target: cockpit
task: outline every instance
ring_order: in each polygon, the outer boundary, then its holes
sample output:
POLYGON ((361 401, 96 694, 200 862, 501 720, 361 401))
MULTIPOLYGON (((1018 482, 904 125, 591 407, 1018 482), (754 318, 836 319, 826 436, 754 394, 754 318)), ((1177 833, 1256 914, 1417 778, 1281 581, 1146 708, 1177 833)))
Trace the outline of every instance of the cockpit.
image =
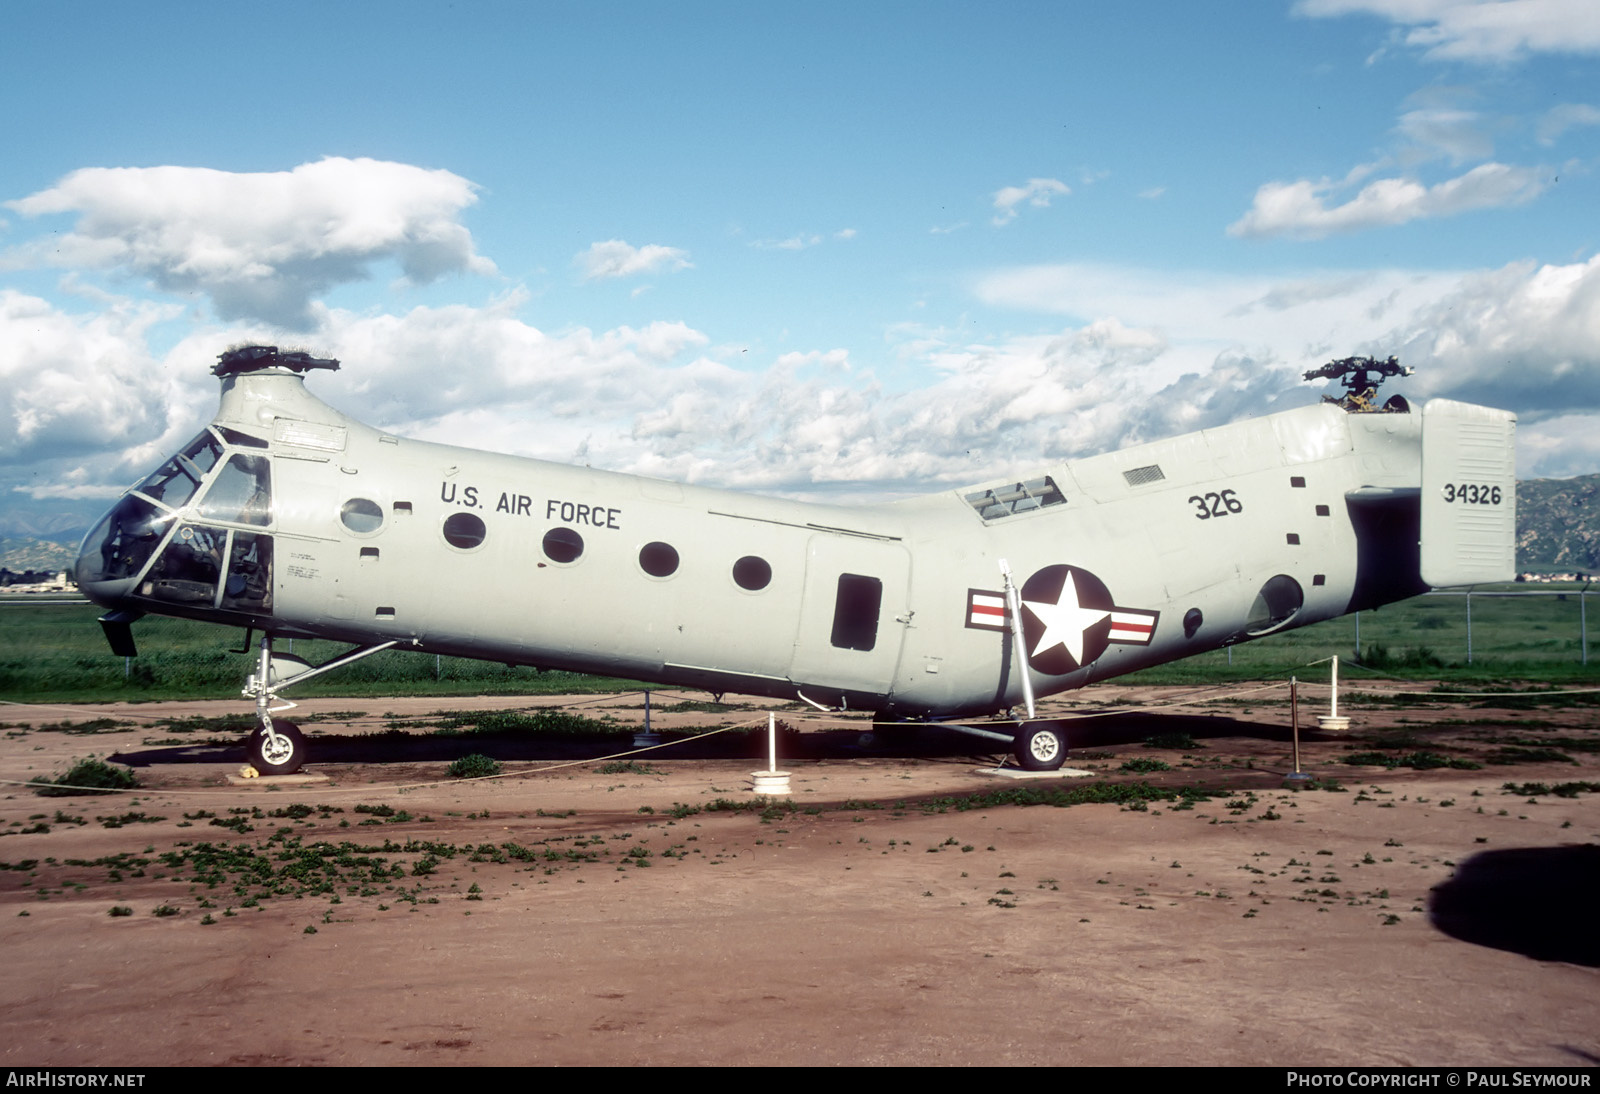
POLYGON ((208 615, 220 611, 262 617, 272 612, 273 581, 271 460, 263 450, 267 442, 225 427, 212 425, 122 497, 86 537, 75 568, 79 587, 94 600, 109 607, 134 608, 141 601, 159 601, 166 613, 208 615))

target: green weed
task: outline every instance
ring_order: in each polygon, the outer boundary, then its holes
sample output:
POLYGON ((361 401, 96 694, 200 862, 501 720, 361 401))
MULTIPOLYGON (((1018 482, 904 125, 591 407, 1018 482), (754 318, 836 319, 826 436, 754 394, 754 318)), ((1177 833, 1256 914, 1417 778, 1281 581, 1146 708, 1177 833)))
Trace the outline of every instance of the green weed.
POLYGON ((29 781, 38 795, 51 797, 88 795, 136 788, 139 784, 132 772, 120 767, 115 767, 92 756, 74 763, 64 775, 48 780, 41 776, 29 781))
POLYGON ((451 763, 446 773, 455 778, 482 778, 498 775, 502 769, 499 762, 485 755, 474 753, 460 758, 451 763))

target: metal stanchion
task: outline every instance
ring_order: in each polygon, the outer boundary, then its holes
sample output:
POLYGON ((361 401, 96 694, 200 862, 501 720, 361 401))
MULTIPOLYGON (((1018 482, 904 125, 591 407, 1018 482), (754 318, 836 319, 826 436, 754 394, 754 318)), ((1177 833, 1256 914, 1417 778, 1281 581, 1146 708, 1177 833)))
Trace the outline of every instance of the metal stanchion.
POLYGON ((1298 724, 1298 685, 1297 678, 1291 677, 1290 685, 1291 695, 1291 721, 1293 770, 1284 780, 1286 786, 1303 786, 1311 781, 1311 776, 1301 771, 1301 760, 1298 724))

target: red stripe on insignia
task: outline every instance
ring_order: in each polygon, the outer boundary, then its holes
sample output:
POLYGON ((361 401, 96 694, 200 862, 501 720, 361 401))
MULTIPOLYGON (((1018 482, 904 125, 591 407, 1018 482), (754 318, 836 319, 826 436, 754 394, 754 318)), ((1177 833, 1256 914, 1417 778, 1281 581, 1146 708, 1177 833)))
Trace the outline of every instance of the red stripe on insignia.
POLYGON ((1108 640, 1127 643, 1148 644, 1153 637, 1156 617, 1153 613, 1137 612, 1114 612, 1112 618, 1112 627, 1108 636, 1108 640))
POLYGON ((995 630, 1005 630, 1006 609, 1003 594, 969 590, 967 607, 968 611, 966 626, 973 628, 995 630))

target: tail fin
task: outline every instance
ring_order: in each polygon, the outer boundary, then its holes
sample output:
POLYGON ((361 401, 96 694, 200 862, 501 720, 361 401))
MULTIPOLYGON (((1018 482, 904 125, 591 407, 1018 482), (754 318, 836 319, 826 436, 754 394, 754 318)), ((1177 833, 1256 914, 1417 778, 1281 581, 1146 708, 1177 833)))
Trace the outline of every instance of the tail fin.
POLYGON ((1438 587, 1513 580, 1515 573, 1515 416, 1509 412, 1443 399, 1433 399, 1423 408, 1420 541, 1421 576, 1428 585, 1438 587))

